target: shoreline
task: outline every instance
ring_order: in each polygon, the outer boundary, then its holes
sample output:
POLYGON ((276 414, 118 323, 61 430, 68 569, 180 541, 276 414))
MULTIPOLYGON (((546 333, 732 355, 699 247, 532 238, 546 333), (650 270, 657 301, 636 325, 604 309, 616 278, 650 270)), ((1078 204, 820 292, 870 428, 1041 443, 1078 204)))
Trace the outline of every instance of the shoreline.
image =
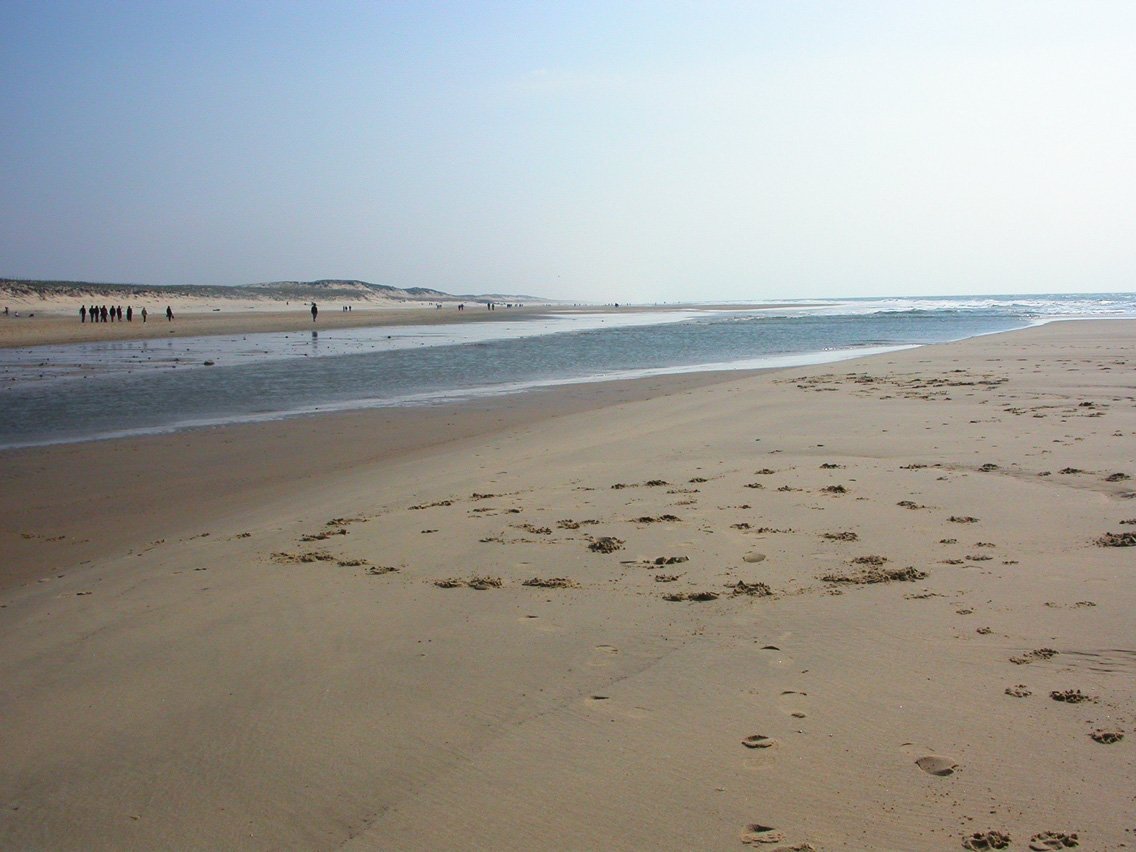
POLYGON ((97 323, 81 323, 77 316, 64 318, 57 313, 32 317, 0 317, 0 348, 18 348, 48 345, 178 337, 216 336, 268 332, 286 332, 353 328, 418 324, 443 324, 467 322, 490 322, 527 319, 558 310, 557 306, 538 305, 489 311, 483 305, 458 311, 455 305, 447 305, 442 310, 424 306, 370 307, 349 311, 322 309, 314 323, 306 306, 285 310, 265 308, 250 310, 176 309, 173 322, 155 310, 144 324, 136 317, 133 322, 97 323))
POLYGON ((376 306, 352 304, 352 311, 339 310, 340 306, 321 308, 314 324, 306 304, 283 311, 275 302, 239 310, 203 305, 199 300, 188 304, 175 304, 175 318, 171 323, 156 308, 144 324, 137 316, 132 322, 96 323, 80 322, 77 313, 58 307, 36 310, 34 316, 0 316, 0 349, 113 341, 219 336, 271 332, 286 332, 414 325, 436 325, 483 322, 523 321, 561 313, 626 313, 741 310, 750 311, 770 310, 789 306, 779 303, 752 305, 724 304, 607 305, 556 303, 528 303, 507 308, 503 303, 490 312, 483 304, 467 303, 465 310, 457 311, 457 303, 444 303, 441 309, 421 304, 376 306))
MULTIPOLYGON (((227 504, 270 497, 273 489, 322 474, 341 474, 359 466, 392 460, 403 454, 426 454, 453 442, 476 438, 569 415, 680 394, 709 386, 737 382, 761 375, 840 367, 889 356, 886 352, 826 363, 756 369, 692 371, 634 378, 560 384, 439 404, 346 409, 284 415, 267 419, 181 427, 133 435, 116 435, 0 448, 0 462, 12 487, 0 491, 0 550, 5 553, 7 574, 0 575, 0 591, 50 574, 41 561, 45 541, 74 565, 110 555, 124 536, 136 540, 152 527, 158 537, 183 533, 187 527, 218 521, 225 511, 211 511, 198 504, 166 503, 162 498, 167 492, 199 494, 208 488, 217 470, 227 471, 237 458, 257 447, 272 446, 273 452, 294 460, 287 470, 271 465, 261 477, 242 465, 238 475, 226 478, 227 504), (96 525, 85 505, 110 516, 110 522, 96 525), (27 506, 56 508, 44 514, 30 513, 27 506), (370 436, 378 431, 384 437, 377 447, 370 436), (29 535, 20 529, 21 524, 38 531, 29 535), (234 457, 231 446, 242 448, 234 457)), ((914 348, 940 347, 1083 320, 1053 320, 1044 324, 941 344, 925 344, 914 348)))
POLYGON ((45 549, 66 568, 134 546, 143 539, 176 537, 192 527, 219 522, 233 506, 271 498, 274 490, 318 476, 340 475, 361 467, 430 452, 444 446, 580 412, 687 392, 692 389, 732 381, 760 371, 701 372, 540 388, 520 393, 439 405, 322 412, 263 421, 188 428, 147 435, 95 439, 0 449, 0 465, 10 486, 0 491, 0 549, 5 555, 5 573, 0 576, 0 591, 53 574, 44 564, 45 549), (260 451, 290 459, 290 464, 251 468, 242 459, 260 451), (225 493, 225 501, 182 500, 169 495, 203 495, 214 488, 225 493))
POLYGON ((581 385, 449 410, 340 414, 139 439, 6 451, 0 547, 28 572, 0 588, 0 706, 10 743, 0 776, 6 806, 0 843, 15 848, 647 848, 948 849, 989 831, 1020 846, 1077 838, 1084 849, 1131 846, 1136 652, 1130 647, 1136 585, 1124 534, 1136 528, 1136 404, 1131 385, 1136 322, 1061 322, 849 361, 741 375, 658 377, 617 386, 581 385))

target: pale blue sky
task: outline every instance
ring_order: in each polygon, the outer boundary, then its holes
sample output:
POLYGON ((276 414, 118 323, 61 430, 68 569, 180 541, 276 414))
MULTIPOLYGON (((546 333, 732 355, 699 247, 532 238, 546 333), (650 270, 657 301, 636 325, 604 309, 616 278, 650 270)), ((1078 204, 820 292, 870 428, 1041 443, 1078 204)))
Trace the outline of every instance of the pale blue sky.
POLYGON ((236 284, 270 280, 351 277, 384 284, 610 301, 1136 290, 1136 2, 966 2, 448 2, 76 2, 4 0, 0 4, 0 116, 0 276, 178 284, 236 284))

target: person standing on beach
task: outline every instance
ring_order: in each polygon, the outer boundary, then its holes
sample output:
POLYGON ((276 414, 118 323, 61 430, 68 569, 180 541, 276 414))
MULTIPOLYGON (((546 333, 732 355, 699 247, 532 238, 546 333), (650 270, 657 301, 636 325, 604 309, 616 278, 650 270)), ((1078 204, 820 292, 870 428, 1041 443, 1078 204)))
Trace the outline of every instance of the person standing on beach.
POLYGON ((100 312, 101 322, 104 323, 108 322, 108 309, 104 304, 100 309, 99 314, 100 312))
POLYGON ((317 317, 318 311, 317 305, 314 301, 311 305, 311 309, 312 321, 315 322, 317 317))
POLYGON ((81 305, 79 313, 81 318, 81 323, 85 323, 86 321, 87 310, 85 305, 81 305))
POLYGON ((141 310, 142 323, 143 322, 144 324, 147 320, 147 310, 144 306, 141 310))
POLYGON ((173 316, 172 308, 168 305, 166 309, 166 315, 168 321, 172 322, 173 316))
POLYGON ((128 322, 132 322, 133 317, 133 313, 132 306, 128 306, 126 312, 126 318, 128 322))

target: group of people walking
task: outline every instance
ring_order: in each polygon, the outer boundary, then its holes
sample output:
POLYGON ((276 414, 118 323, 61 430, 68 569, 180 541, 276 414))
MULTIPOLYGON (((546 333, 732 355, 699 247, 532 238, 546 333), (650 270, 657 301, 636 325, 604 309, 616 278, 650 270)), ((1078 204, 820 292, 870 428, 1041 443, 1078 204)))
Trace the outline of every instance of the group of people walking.
MULTIPOLYGON (((124 320, 123 308, 119 306, 103 306, 92 305, 88 307, 84 305, 79 310, 81 322, 86 322, 88 318, 93 322, 120 322, 124 320)), ((125 321, 133 321, 133 306, 127 306, 125 314, 125 321)), ((146 316, 144 307, 142 312, 143 322, 146 316)))
MULTIPOLYGON (((81 322, 85 323, 89 320, 94 323, 119 322, 125 321, 132 322, 134 314, 133 306, 126 306, 125 315, 122 306, 91 305, 91 306, 82 305, 79 310, 81 322)), ((139 312, 142 322, 146 323, 148 315, 147 310, 144 306, 139 312)), ((172 307, 167 306, 166 315, 168 322, 173 320, 172 307)))

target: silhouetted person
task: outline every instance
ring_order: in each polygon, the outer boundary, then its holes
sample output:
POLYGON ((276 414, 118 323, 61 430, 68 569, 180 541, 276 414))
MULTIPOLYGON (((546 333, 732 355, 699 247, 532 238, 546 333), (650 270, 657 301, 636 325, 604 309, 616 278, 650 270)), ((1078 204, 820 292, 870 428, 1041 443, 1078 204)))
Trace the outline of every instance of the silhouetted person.
POLYGON ((173 312, 171 306, 167 306, 166 310, 166 314, 167 320, 172 322, 173 316, 173 312))
POLYGON ((317 317, 318 311, 317 305, 313 302, 311 305, 311 309, 312 321, 315 322, 317 317))
POLYGON ((87 310, 85 305, 81 305, 79 313, 81 318, 81 323, 85 323, 86 321, 87 310))
POLYGON ((132 322, 133 317, 133 313, 132 306, 128 306, 126 312, 126 318, 128 322, 132 322))
POLYGON ((104 304, 100 309, 101 322, 105 323, 108 322, 108 309, 104 304))
POLYGON ((144 306, 141 310, 142 323, 143 322, 144 324, 147 320, 147 310, 144 306))

